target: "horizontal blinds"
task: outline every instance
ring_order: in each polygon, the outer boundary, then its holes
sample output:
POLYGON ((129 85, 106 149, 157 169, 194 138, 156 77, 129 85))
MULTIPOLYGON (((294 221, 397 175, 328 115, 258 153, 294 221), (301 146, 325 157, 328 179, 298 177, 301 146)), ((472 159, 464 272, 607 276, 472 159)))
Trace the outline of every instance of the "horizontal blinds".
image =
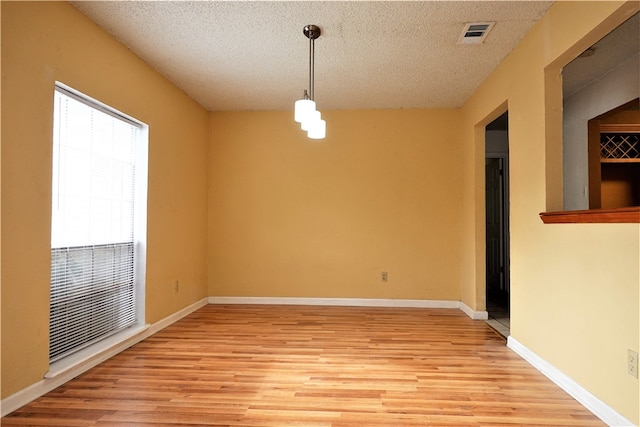
POLYGON ((50 329, 50 360, 55 361, 74 351, 81 349, 135 323, 134 245, 131 241, 126 243, 52 249, 51 274, 50 329))
POLYGON ((136 320, 134 267, 135 263, 134 225, 135 167, 136 145, 141 127, 78 95, 57 87, 55 97, 53 156, 50 315, 50 361, 55 361, 133 324, 136 320))

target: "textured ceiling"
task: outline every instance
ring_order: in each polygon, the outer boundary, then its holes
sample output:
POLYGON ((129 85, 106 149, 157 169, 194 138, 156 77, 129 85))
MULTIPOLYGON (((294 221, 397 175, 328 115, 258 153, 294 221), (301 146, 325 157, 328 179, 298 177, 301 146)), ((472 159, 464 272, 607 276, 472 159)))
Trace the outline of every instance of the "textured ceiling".
POLYGON ((551 5, 552 1, 289 1, 81 1, 72 4, 209 110, 288 110, 308 86, 309 40, 301 33, 305 24, 317 24, 323 32, 315 45, 315 98, 319 109, 404 108, 451 108, 461 106, 479 85, 514 47, 551 5), (457 45, 465 22, 497 21, 483 45, 457 45))
POLYGON ((640 14, 637 13, 591 47, 591 56, 577 57, 563 69, 563 91, 565 98, 570 96, 598 78, 604 75, 613 69, 630 60, 638 61, 640 56, 640 14))

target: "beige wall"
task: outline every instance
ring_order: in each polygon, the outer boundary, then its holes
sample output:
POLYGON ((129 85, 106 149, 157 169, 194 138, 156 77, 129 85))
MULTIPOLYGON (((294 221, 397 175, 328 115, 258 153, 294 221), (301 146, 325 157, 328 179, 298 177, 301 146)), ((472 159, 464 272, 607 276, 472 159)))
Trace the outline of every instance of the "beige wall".
POLYGON ((2 261, 2 397, 6 397, 40 380, 48 368, 48 309, 49 291, 52 115, 54 82, 58 80, 138 119, 149 125, 148 256, 147 260, 146 321, 153 323, 206 296, 206 262, 208 122, 207 112, 67 3, 2 2, 2 261), (181 290, 176 294, 172 284, 179 279, 181 290))
POLYGON ((211 113, 211 144, 209 215, 209 295, 224 296, 332 297, 459 300, 460 165, 459 110, 378 110, 374 111, 322 111, 328 123, 327 138, 321 142, 308 139, 293 120, 292 112, 211 113), (388 271, 389 283, 380 283, 381 271, 388 271))
POLYGON ((549 362, 635 424, 639 422, 639 381, 626 373, 627 348, 638 351, 639 336, 640 228, 637 224, 544 225, 537 214, 549 210, 560 210, 562 205, 561 112, 562 100, 557 78, 560 68, 636 11, 640 3, 604 2, 558 2, 499 67, 479 88, 463 109, 463 139, 466 147, 463 167, 469 172, 465 175, 464 222, 468 230, 476 231, 463 234, 463 250, 475 247, 475 256, 462 267, 462 300, 472 307, 483 306, 484 270, 476 266, 484 263, 483 243, 484 145, 482 126, 499 110, 508 105, 509 114, 511 213, 511 336, 549 362))
POLYGON ((147 321, 154 322, 205 296, 270 296, 392 298, 461 300, 476 310, 484 310, 484 125, 509 108, 511 165, 512 335, 630 420, 638 423, 639 381, 626 374, 626 350, 639 348, 640 226, 636 225, 543 225, 537 213, 562 207, 561 170, 561 96, 550 89, 559 84, 559 67, 604 35, 638 7, 617 2, 559 2, 485 82, 461 110, 324 111, 329 133, 326 141, 308 141, 293 121, 291 112, 209 114, 66 3, 2 3, 2 394, 3 398, 39 380, 47 368, 52 86, 57 79, 150 124, 147 321), (380 283, 381 271, 389 272, 389 283, 380 283), (182 291, 175 295, 173 281, 180 280, 182 291))

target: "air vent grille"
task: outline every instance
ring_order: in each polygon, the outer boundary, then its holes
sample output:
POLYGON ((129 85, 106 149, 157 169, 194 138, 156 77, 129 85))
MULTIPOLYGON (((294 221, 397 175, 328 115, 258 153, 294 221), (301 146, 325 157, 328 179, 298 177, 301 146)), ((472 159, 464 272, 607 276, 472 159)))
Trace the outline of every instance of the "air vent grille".
POLYGON ((464 27, 461 35, 458 41, 458 44, 468 45, 469 44, 479 44, 483 43, 486 38, 488 34, 495 24, 495 22, 478 22, 474 23, 466 23, 464 27))

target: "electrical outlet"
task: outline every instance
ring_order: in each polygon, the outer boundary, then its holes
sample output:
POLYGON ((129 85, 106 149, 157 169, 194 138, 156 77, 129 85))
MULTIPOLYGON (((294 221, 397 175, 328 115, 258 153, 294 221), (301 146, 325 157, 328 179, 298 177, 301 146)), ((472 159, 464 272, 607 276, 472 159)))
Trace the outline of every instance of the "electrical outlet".
POLYGON ((382 272, 381 275, 381 281, 384 282, 388 282, 388 276, 387 272, 382 272))
POLYGON ((174 290, 176 293, 179 292, 179 280, 175 280, 174 285, 174 290))
POLYGON ((630 349, 628 351, 628 365, 627 363, 628 374, 636 378, 638 378, 638 353, 630 349))

